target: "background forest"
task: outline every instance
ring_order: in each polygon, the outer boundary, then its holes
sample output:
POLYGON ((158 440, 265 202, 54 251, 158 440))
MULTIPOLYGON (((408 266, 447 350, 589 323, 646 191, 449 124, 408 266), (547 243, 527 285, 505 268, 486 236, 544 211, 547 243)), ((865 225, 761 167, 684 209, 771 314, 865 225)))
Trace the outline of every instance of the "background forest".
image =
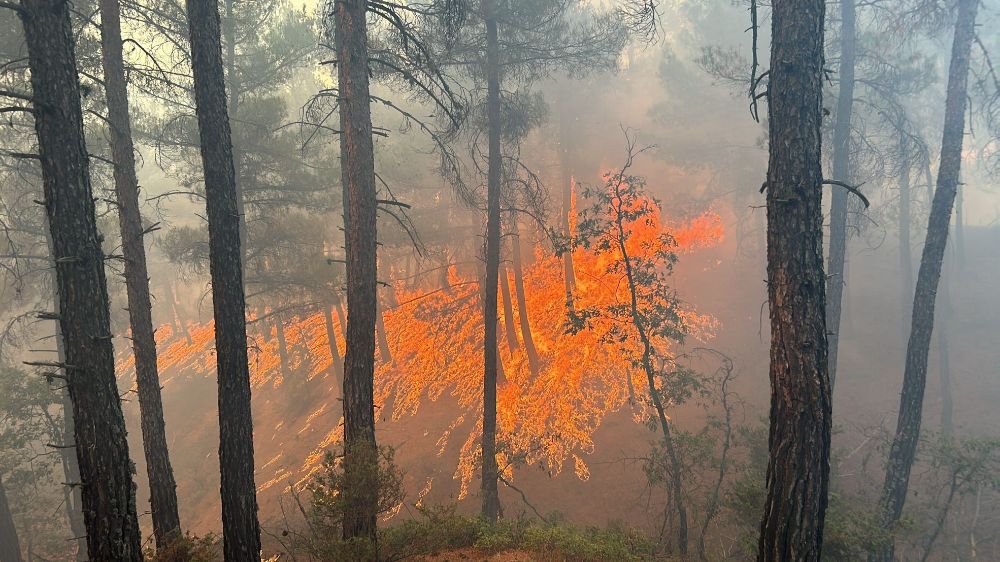
POLYGON ((994 295, 1000 276, 1000 77, 1000 5, 993 0, 703 0, 467 0, 306 2, 253 0, 22 0, 0 5, 0 562, 60 560, 743 560, 1000 560, 1000 308, 994 295))

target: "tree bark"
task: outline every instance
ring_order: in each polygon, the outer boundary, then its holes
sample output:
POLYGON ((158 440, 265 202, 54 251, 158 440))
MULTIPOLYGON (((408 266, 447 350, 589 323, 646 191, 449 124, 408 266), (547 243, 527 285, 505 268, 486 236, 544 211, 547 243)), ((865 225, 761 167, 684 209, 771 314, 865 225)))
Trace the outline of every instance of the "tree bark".
POLYGON ((238 201, 221 49, 220 20, 217 2, 208 0, 187 0, 195 99, 205 182, 219 394, 221 488, 224 554, 226 561, 259 560, 261 546, 254 478, 253 432, 246 332, 246 314, 238 201))
POLYGON ((123 64, 120 7, 119 0, 100 0, 102 57, 115 185, 124 261, 124 269, 143 441, 150 492, 151 516, 156 546, 160 550, 181 533, 175 482, 169 456, 157 364, 156 345, 152 320, 149 278, 144 242, 144 235, 139 204, 139 189, 132 138, 127 87, 123 64))
POLYGON ((526 295, 524 283, 524 276, 522 263, 519 226, 515 218, 513 224, 513 267, 515 287, 515 293, 518 305, 518 311, 519 325, 530 367, 532 373, 537 375, 540 365, 540 360, 533 339, 529 315, 526 302, 526 295))
MULTIPOLYGON (((376 194, 369 83, 368 39, 366 29, 367 0, 342 0, 334 4, 335 28, 341 129, 340 142, 346 248, 347 321, 344 390, 345 446, 344 469, 347 482, 363 482, 365 473, 377 469, 368 461, 374 457, 376 447, 374 405, 374 364, 377 305, 377 265, 376 194)), ((351 490, 344 520, 343 535, 345 539, 360 537, 375 542, 378 489, 371 485, 362 490, 351 490)))
MULTIPOLYGON (((239 73, 236 64, 236 15, 234 9, 234 0, 225 0, 226 14, 223 30, 226 50, 225 65, 229 83, 228 110, 231 123, 237 118, 239 109, 239 98, 241 86, 239 73)), ((245 195, 241 179, 241 155, 238 143, 233 140, 232 147, 234 170, 234 182, 236 186, 241 255, 241 262, 246 268, 246 256, 249 249, 248 242, 248 229, 246 217, 246 208, 245 195)))
POLYGON ((20 547, 17 530, 10 509, 1 475, 0 476, 0 562, 22 562, 20 547))
POLYGON ((82 497, 90 560, 140 561, 142 556, 135 503, 135 490, 124 421, 116 382, 108 297, 100 235, 97 228, 84 132, 72 28, 68 3, 57 0, 23 0, 20 5, 30 68, 35 121, 43 180, 44 201, 54 256, 60 324, 66 356, 63 366, 73 407, 76 450, 81 476, 82 497))
POLYGON ((829 477, 831 410, 825 315, 825 277, 823 269, 823 235, 821 138, 825 3, 821 0, 779 0, 773 3, 771 57, 769 81, 769 162, 767 176, 767 261, 771 335, 770 365, 771 401, 766 497, 758 546, 758 561, 818 561, 821 554, 829 477))
MULTIPOLYGON (((880 500, 881 520, 884 529, 892 529, 899 520, 906 498, 910 474, 916 451, 920 433, 929 348, 934 324, 934 306, 942 269, 952 211, 958 187, 961 167, 968 76, 978 0, 959 0, 957 17, 949 71, 939 171, 914 296, 910 337, 908 343, 897 427, 887 462, 885 480, 880 500)), ((894 546, 891 542, 869 556, 870 561, 890 562, 894 555, 894 546)))
MULTIPOLYGON (((856 36, 855 0, 841 0, 841 47, 839 73, 839 90, 833 140, 833 179, 849 184, 853 181, 850 158, 851 125, 855 84, 856 36)), ((828 355, 830 384, 832 388, 836 379, 842 306, 844 295, 846 254, 848 237, 847 222, 848 190, 832 185, 831 197, 829 267, 827 282, 826 320, 828 332, 828 355)))
POLYGON ((487 215, 485 253, 485 280, 483 296, 484 314, 484 375, 481 494, 483 516, 490 522, 496 522, 500 516, 501 508, 498 491, 498 468, 496 458, 496 423, 497 365, 498 361, 497 344, 497 304, 500 250, 501 145, 500 71, 496 0, 484 0, 482 6, 486 37, 487 110, 488 128, 487 215))

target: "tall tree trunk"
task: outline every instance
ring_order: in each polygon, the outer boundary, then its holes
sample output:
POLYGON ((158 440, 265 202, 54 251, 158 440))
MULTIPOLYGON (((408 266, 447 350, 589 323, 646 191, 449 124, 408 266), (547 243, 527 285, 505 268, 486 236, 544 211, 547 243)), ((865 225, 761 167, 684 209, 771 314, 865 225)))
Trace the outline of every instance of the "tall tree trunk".
POLYGON ((499 277, 504 315, 504 325, 507 344, 511 353, 515 353, 519 346, 514 320, 511 291, 506 266, 502 265, 499 277))
POLYGON ((10 509, 1 475, 0 476, 0 562, 22 562, 20 547, 17 530, 10 509))
MULTIPOLYGON (((839 73, 839 89, 833 141, 833 179, 850 184, 853 180, 850 162, 851 123, 853 108, 856 49, 856 21, 854 0, 841 0, 841 47, 839 73)), ((847 225, 848 190, 834 185, 831 194, 829 268, 827 282, 826 321, 828 332, 828 356, 831 389, 836 379, 842 308, 845 282, 845 265, 848 236, 847 225)))
POLYGON ((376 194, 369 83, 368 40, 366 30, 366 0, 342 0, 334 4, 336 46, 341 130, 340 141, 346 247, 347 320, 344 390, 345 446, 344 468, 346 483, 369 482, 363 489, 350 490, 343 532, 345 539, 360 537, 375 542, 378 491, 366 474, 378 468, 372 465, 376 457, 374 405, 374 362, 377 307, 377 267, 376 194))
POLYGON ((222 59, 218 5, 214 0, 187 0, 195 99, 205 180, 216 348, 220 429, 220 462, 224 555, 227 562, 260 559, 260 540, 254 473, 253 431, 246 331, 246 314, 238 202, 222 59))
POLYGON ((331 359, 332 368, 337 386, 340 387, 343 382, 344 370, 343 362, 339 351, 335 329, 333 320, 331 307, 325 304, 322 306, 324 315, 327 336, 331 359))
POLYGON ((142 556, 135 501, 135 490, 124 421, 116 380, 108 297, 100 235, 97 229, 85 139, 69 4, 59 0, 22 0, 19 11, 25 34, 33 95, 35 123, 42 170, 45 207, 51 238, 58 294, 58 311, 66 358, 62 365, 73 405, 76 451, 81 475, 82 497, 90 560, 140 561, 142 556))
POLYGON ((767 176, 767 261, 771 335, 770 364, 771 396, 768 466, 766 476, 767 493, 758 546, 758 561, 819 561, 821 553, 828 488, 831 421, 831 391, 828 367, 825 303, 826 278, 823 268, 823 235, 821 138, 825 3, 821 0, 776 0, 773 5, 769 87, 769 162, 767 176))
POLYGON ((516 218, 512 220, 513 234, 512 242, 513 248, 513 267, 515 286, 515 291, 518 307, 519 326, 532 373, 537 374, 540 366, 540 360, 533 339, 526 299, 520 240, 520 230, 516 218))
MULTIPOLYGON (((896 433, 890 450, 880 504, 883 529, 892 529, 898 521, 905 503, 910 475, 920 433, 929 348, 933 329, 935 300, 942 269, 952 211, 960 178, 968 75, 978 0, 959 0, 957 17, 949 71, 939 171, 914 296, 910 338, 908 344, 896 433)), ((893 559, 894 546, 891 542, 870 556, 870 560, 888 562, 893 559)))
POLYGON ((100 0, 102 56, 115 187, 124 260, 124 275, 126 284, 143 442, 150 492, 151 516, 156 545, 159 550, 181 534, 175 481, 169 457, 157 364, 156 345, 152 320, 149 276, 144 245, 144 233, 139 205, 139 189, 132 138, 127 87, 123 64, 120 7, 119 0, 100 0))
POLYGON ((500 250, 501 149, 501 114, 499 45, 497 25, 497 0, 484 0, 482 6, 486 37, 487 112, 488 124, 487 216, 485 250, 485 282, 483 295, 484 315, 484 375, 481 496, 482 504, 482 515, 490 522, 497 522, 501 509, 498 491, 498 468, 496 458, 496 423, 497 365, 498 361, 497 344, 497 304, 500 250))
POLYGON ((909 163, 910 155, 910 141, 904 137, 900 142, 900 155, 904 163, 901 170, 899 181, 900 196, 898 214, 899 232, 901 316, 902 320, 901 325, 904 335, 909 322, 910 300, 912 296, 913 284, 913 273, 910 229, 911 201, 911 167, 909 163))

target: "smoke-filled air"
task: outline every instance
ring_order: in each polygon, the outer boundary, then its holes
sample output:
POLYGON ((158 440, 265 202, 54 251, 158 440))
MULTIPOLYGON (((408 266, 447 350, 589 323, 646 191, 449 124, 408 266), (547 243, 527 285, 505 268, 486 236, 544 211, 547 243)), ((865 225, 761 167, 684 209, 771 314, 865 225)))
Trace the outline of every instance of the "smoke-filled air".
POLYGON ((1000 561, 1000 83, 1000 0, 0 0, 0 562, 855 562, 1000 561))

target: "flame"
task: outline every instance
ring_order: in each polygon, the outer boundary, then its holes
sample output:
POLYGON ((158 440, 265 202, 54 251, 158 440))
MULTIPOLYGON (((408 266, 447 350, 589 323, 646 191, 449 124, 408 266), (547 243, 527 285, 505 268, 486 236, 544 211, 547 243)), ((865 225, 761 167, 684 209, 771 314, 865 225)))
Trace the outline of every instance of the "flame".
MULTIPOLYGON (((566 300, 562 259, 535 248, 536 261, 524 269, 525 312, 513 298, 514 319, 527 312, 540 363, 536 373, 531 370, 519 321, 512 322, 519 346, 511 350, 502 336, 507 329, 501 307, 498 346, 503 370, 497 396, 499 464, 511 478, 513 460, 544 465, 553 474, 561 472, 567 460, 579 479, 590 478, 585 456, 594 450, 593 436, 605 417, 627 405, 631 386, 638 395, 645 387, 644 376, 623 359, 623 350, 601 341, 593 329, 573 335, 565 332, 566 300)), ((446 397, 458 404, 454 419, 436 442, 437 456, 443 456, 456 435, 465 431, 454 476, 460 483, 460 498, 467 494, 478 464, 482 420, 483 330, 479 279, 448 270, 449 288, 444 290, 394 285, 399 305, 383 313, 392 362, 377 363, 375 401, 396 419, 417 414, 422 407, 446 397)), ((213 322, 184 325, 187 335, 167 324, 157 330, 159 367, 165 388, 181 377, 211 377, 215 370, 213 322)), ((310 379, 332 371, 324 313, 318 313, 286 319, 284 326, 290 364, 287 372, 310 379)), ((671 232, 680 253, 717 244, 724 236, 720 215, 709 211, 686 222, 668 226, 658 213, 632 227, 628 244, 637 255, 663 232, 671 232)), ((330 400, 308 417, 298 434, 316 429, 323 436, 293 475, 279 453, 258 468, 260 490, 295 479, 302 484, 321 466, 324 452, 343 438, 343 427, 332 422, 330 400)), ((572 253, 576 283, 574 297, 580 306, 604 306, 623 302, 625 286, 605 273, 609 258, 578 248, 572 253)), ((267 338, 253 337, 250 349, 251 384, 256 396, 285 384, 274 327, 267 338)), ((681 312, 694 338, 709 339, 717 328, 715 320, 688 307, 681 312)), ((119 372, 126 376, 135 367, 131 354, 119 358, 119 372)), ((343 357, 343 328, 334 314, 336 343, 343 357)), ((636 417, 646 415, 637 405, 636 417)))

